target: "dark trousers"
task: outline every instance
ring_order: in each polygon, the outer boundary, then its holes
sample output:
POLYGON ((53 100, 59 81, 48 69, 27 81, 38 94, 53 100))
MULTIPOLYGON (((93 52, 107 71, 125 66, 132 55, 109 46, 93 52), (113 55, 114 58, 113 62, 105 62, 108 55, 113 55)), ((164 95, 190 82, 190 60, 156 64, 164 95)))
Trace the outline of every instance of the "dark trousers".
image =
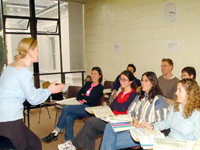
POLYGON ((42 147, 40 139, 26 126, 22 120, 21 118, 20 120, 4 122, 0 122, 0 136, 8 137, 17 150, 42 150, 42 147))
POLYGON ((103 134, 106 124, 108 123, 100 119, 96 118, 91 118, 89 119, 88 119, 82 128, 75 137, 71 140, 73 144, 76 148, 84 148, 84 150, 94 150, 95 148, 95 140, 96 136, 103 134))

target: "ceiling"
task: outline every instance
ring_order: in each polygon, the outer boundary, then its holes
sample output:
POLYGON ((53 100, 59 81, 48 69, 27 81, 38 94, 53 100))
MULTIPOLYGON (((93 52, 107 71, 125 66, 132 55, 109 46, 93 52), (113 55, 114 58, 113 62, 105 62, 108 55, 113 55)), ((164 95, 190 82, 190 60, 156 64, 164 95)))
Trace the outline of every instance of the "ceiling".
POLYGON ((92 0, 58 0, 58 1, 71 2, 75 2, 84 3, 92 0))

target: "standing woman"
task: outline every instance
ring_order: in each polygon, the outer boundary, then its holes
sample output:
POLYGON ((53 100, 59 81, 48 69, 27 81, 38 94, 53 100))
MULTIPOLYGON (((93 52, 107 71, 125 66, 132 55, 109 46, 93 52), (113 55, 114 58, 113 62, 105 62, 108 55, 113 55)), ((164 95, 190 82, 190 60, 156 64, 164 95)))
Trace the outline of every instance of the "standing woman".
MULTIPOLYGON (((167 109, 168 105, 166 101, 162 95, 161 91, 159 87, 157 78, 155 73, 153 72, 145 72, 142 76, 141 84, 142 88, 141 87, 140 91, 134 100, 131 104, 128 109, 128 112, 132 118, 135 127, 138 128, 142 127, 142 122, 145 121, 152 123, 161 121, 166 118, 167 114, 167 109)), ((139 146, 139 144, 133 141, 133 140, 129 132, 130 131, 115 132, 110 124, 107 124, 104 133, 101 148, 101 150, 113 150, 126 148, 135 146, 139 146)))
POLYGON ((43 102, 52 94, 56 93, 61 92, 64 87, 63 84, 56 85, 56 82, 54 82, 46 89, 36 89, 33 84, 32 79, 32 72, 28 69, 34 62, 38 62, 38 44, 36 39, 30 38, 25 38, 20 41, 17 51, 19 52, 19 55, 15 56, 15 60, 17 61, 10 64, 6 68, 0 78, 0 136, 8 137, 17 150, 23 150, 27 149, 42 150, 40 139, 24 124, 23 120, 23 112, 24 108, 23 103, 26 99, 29 103, 33 105, 37 105, 43 102))
POLYGON ((92 82, 87 82, 81 89, 78 93, 77 96, 77 100, 83 105, 65 105, 63 109, 60 117, 56 127, 55 127, 54 131, 47 136, 43 138, 42 139, 43 142, 47 142, 48 143, 57 139, 58 137, 58 133, 62 131, 65 127, 65 141, 71 140, 73 137, 73 125, 75 120, 79 118, 83 118, 89 116, 89 115, 85 110, 86 107, 97 106, 100 100, 101 95, 103 95, 103 87, 101 83, 102 79, 102 72, 100 68, 98 67, 93 67, 91 73, 92 82))
POLYGON ((200 91, 199 86, 195 80, 193 79, 182 79, 184 80, 180 80, 177 86, 177 90, 176 92, 177 98, 166 119, 161 122, 158 122, 150 125, 149 123, 145 122, 143 123, 143 127, 147 127, 148 129, 155 130, 162 130, 170 128, 170 132, 167 137, 174 139, 181 139, 186 140, 197 141, 200 136, 200 91))

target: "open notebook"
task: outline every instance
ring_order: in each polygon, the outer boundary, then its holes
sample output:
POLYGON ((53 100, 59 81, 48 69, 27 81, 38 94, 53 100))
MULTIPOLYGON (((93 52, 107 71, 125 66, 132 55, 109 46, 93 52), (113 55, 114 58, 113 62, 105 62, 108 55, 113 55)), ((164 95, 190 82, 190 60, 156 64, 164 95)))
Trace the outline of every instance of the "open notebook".
POLYGON ((76 99, 76 97, 72 97, 74 98, 70 98, 63 100, 57 101, 56 104, 65 105, 81 105, 81 103, 79 103, 76 99))

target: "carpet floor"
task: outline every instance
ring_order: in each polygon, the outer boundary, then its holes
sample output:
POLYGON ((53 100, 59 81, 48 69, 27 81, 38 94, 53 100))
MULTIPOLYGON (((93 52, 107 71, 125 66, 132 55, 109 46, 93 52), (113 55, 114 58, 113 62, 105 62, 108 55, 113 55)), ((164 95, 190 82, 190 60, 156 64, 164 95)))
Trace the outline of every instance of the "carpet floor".
MULTIPOLYGON (((48 107, 50 114, 51 118, 49 119, 48 113, 44 106, 43 108, 42 106, 41 111, 40 123, 38 123, 39 117, 39 112, 40 108, 35 108, 30 110, 30 128, 40 139, 46 136, 53 131, 55 125, 56 109, 54 106, 50 106, 48 107)), ((58 135, 58 139, 48 144, 43 142, 42 143, 43 150, 57 150, 57 145, 60 144, 64 143, 64 133, 58 135)), ((80 120, 76 120, 74 123, 74 134, 75 136, 80 129, 81 129, 84 124, 84 122, 80 120)), ((96 140, 95 150, 99 150, 99 148, 101 140, 101 136, 99 136, 96 140)), ((26 120, 26 126, 27 124, 27 118, 26 120)))

